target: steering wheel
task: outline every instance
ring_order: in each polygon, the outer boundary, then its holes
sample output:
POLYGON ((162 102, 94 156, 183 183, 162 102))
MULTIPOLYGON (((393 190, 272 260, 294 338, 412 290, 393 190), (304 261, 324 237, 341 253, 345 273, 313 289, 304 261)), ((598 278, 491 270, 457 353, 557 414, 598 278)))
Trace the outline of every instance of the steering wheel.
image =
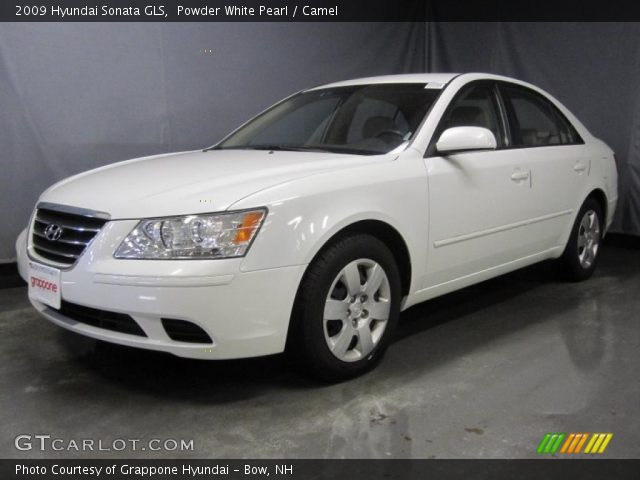
MULTIPOLYGON (((401 142, 404 141, 405 133, 404 133, 397 129, 385 129, 375 135, 375 138, 378 138, 384 141, 387 141, 382 138, 386 135, 393 136, 397 137, 401 142)), ((392 143, 390 142, 385 142, 388 143, 392 143)))

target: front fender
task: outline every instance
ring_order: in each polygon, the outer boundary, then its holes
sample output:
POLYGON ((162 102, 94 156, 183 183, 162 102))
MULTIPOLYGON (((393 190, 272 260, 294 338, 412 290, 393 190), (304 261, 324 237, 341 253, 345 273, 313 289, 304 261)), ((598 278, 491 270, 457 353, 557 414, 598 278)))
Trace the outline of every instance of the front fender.
POLYGON ((291 182, 260 192, 233 205, 233 209, 248 208, 264 205, 268 207, 269 213, 264 224, 241 267, 242 271, 249 271, 287 266, 308 264, 335 234, 354 223, 365 220, 375 220, 386 223, 400 233, 408 248, 412 266, 412 285, 416 285, 426 263, 426 249, 428 233, 427 183, 426 173, 422 159, 416 156, 385 163, 320 174, 291 182))

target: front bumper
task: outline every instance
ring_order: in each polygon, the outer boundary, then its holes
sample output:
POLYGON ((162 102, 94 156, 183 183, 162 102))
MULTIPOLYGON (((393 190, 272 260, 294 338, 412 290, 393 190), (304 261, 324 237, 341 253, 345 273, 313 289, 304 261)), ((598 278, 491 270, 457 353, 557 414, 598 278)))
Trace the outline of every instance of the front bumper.
MULTIPOLYGON (((295 294, 305 269, 304 265, 254 271, 242 271, 243 258, 220 260, 115 260, 112 255, 116 247, 137 222, 124 220, 108 222, 72 268, 61 272, 61 290, 63 300, 95 309, 127 314, 142 328, 147 337, 122 333, 86 324, 67 317, 37 301, 30 300, 34 307, 47 319, 60 326, 89 337, 129 346, 164 351, 182 357, 206 359, 226 359, 250 357, 281 353, 284 349, 295 294), (162 325, 161 318, 185 320, 201 327, 212 339, 214 343, 200 344, 172 340, 162 325)), ((28 235, 25 229, 16 242, 19 272, 28 282, 28 235)))

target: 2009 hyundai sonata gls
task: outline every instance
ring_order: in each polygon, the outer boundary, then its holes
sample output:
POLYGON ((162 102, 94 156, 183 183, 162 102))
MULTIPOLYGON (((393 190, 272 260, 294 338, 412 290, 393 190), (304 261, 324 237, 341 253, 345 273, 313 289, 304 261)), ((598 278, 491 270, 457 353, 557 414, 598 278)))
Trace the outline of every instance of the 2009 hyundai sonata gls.
POLYGON ((43 316, 60 326, 97 339, 194 358, 223 359, 274 354, 290 348, 318 376, 333 379, 357 375, 376 363, 387 346, 400 311, 425 300, 542 260, 557 258, 572 279, 587 279, 595 268, 603 236, 611 222, 617 199, 617 176, 613 151, 593 136, 559 101, 532 85, 504 77, 480 74, 421 74, 370 78, 336 83, 306 90, 286 99, 251 120, 210 149, 134 159, 93 170, 56 183, 41 195, 29 225, 16 242, 21 275, 28 281, 30 301, 43 316))

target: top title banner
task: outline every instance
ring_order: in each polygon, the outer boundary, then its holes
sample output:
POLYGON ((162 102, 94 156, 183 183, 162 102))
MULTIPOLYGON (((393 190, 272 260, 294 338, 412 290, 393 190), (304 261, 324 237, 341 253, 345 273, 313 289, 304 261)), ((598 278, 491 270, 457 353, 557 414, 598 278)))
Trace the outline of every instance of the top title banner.
POLYGON ((0 4, 0 22, 89 22, 183 22, 187 21, 222 22, 246 21, 255 22, 341 22, 364 21, 381 22, 468 21, 640 21, 640 3, 626 0, 610 0, 595 7, 584 8, 583 0, 537 0, 533 2, 519 2, 511 0, 369 0, 169 0, 161 1, 135 0, 3 0, 0 4))
POLYGON ((426 18, 425 10, 429 2, 413 0, 373 0, 369 1, 353 0, 170 0, 163 1, 139 0, 13 0, 3 0, 0 5, 0 21, 59 22, 97 21, 102 22, 118 21, 153 22, 181 22, 190 21, 219 22, 250 21, 254 22, 333 21, 418 21, 426 18))
POLYGON ((339 18, 340 7, 337 3, 330 6, 318 6, 310 4, 284 4, 276 5, 272 3, 260 4, 233 3, 210 5, 206 4, 198 5, 183 4, 171 5, 156 4, 142 5, 114 5, 113 3, 76 5, 54 4, 19 4, 15 5, 15 16, 38 20, 40 16, 62 21, 89 20, 99 16, 102 20, 130 20, 128 19, 160 21, 216 20, 220 21, 247 20, 290 21, 307 17, 314 17, 321 20, 331 18, 339 18))

